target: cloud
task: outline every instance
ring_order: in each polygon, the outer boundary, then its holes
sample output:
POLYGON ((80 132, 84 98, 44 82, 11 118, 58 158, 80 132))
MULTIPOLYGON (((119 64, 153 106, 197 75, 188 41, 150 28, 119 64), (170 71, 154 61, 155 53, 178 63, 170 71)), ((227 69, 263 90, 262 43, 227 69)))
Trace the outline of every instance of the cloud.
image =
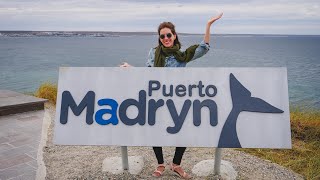
POLYGON ((146 29, 147 30, 154 30, 159 22, 168 20, 173 21, 180 25, 182 31, 187 32, 202 32, 207 19, 223 11, 224 13, 223 19, 219 23, 220 29, 226 29, 233 26, 242 27, 242 29, 248 28, 247 32, 257 33, 259 29, 251 27, 279 27, 274 29, 282 29, 296 27, 294 20, 312 29, 303 28, 305 33, 310 33, 314 32, 320 24, 320 2, 312 0, 307 1, 289 0, 275 1, 276 0, 265 1, 256 1, 243 0, 235 2, 230 0, 218 1, 200 0, 196 2, 191 0, 183 1, 178 0, 174 1, 137 1, 123 0, 119 1, 73 0, 40 1, 34 0, 12 0, 8 1, 0 0, 0 23, 7 25, 0 28, 9 29, 15 27, 21 30, 26 27, 18 24, 22 22, 30 22, 35 30, 44 30, 43 28, 52 28, 56 30, 66 30, 61 27, 72 28, 82 30, 93 28, 97 28, 101 30, 119 30, 126 31, 146 29))

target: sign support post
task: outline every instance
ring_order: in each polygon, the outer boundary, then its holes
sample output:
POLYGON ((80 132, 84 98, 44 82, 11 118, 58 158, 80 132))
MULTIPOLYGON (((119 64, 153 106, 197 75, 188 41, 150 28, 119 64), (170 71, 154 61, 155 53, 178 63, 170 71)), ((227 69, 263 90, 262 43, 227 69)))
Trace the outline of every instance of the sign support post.
POLYGON ((127 146, 121 146, 122 161, 122 164, 123 170, 129 170, 128 159, 128 157, 127 146))
POLYGON ((216 148, 215 153, 214 169, 214 174, 216 175, 220 175, 221 158, 222 149, 223 148, 216 148))

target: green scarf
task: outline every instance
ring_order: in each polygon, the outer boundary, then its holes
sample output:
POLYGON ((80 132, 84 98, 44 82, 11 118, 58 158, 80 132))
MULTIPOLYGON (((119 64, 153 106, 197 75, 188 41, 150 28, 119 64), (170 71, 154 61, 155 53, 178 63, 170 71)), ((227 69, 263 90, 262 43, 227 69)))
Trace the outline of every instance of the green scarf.
POLYGON ((165 63, 165 58, 171 55, 172 55, 176 58, 175 59, 181 62, 188 62, 193 58, 196 48, 200 45, 194 45, 187 48, 185 52, 181 52, 180 50, 180 46, 177 44, 172 47, 168 48, 167 48, 162 45, 160 47, 160 45, 156 47, 154 67, 164 67, 165 63))

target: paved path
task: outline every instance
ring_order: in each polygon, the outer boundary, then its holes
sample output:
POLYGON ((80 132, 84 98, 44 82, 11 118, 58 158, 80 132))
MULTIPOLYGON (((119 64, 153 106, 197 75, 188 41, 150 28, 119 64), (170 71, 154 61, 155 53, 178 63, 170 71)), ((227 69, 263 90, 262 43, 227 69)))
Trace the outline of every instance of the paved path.
POLYGON ((37 156, 39 144, 41 137, 42 127, 42 123, 44 116, 44 102, 47 100, 7 90, 0 90, 0 180, 11 179, 21 179, 25 180, 32 179, 32 180, 36 178, 36 172, 38 168, 37 156))
POLYGON ((44 110, 39 110, 37 111, 33 111, 17 114, 4 116, 0 116, 0 179, 3 180, 7 179, 14 180, 20 179, 27 180, 33 180, 36 178, 37 164, 37 154, 38 150, 39 142, 41 138, 42 122, 44 115, 44 110))

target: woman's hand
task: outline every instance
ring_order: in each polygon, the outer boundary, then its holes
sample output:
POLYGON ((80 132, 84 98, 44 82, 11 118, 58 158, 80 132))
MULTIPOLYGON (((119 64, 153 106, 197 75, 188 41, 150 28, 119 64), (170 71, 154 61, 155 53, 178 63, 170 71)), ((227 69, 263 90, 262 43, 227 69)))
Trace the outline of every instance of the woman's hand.
POLYGON ((204 42, 208 44, 209 44, 210 40, 210 28, 213 23, 218 20, 222 17, 223 13, 221 13, 221 14, 215 17, 212 17, 212 18, 208 20, 206 27, 206 29, 204 37, 204 42))
POLYGON ((133 66, 127 63, 128 62, 124 62, 119 66, 122 67, 131 67, 133 66))
POLYGON ((221 18, 223 14, 222 12, 220 15, 213 17, 212 18, 208 20, 208 25, 210 25, 221 18))

